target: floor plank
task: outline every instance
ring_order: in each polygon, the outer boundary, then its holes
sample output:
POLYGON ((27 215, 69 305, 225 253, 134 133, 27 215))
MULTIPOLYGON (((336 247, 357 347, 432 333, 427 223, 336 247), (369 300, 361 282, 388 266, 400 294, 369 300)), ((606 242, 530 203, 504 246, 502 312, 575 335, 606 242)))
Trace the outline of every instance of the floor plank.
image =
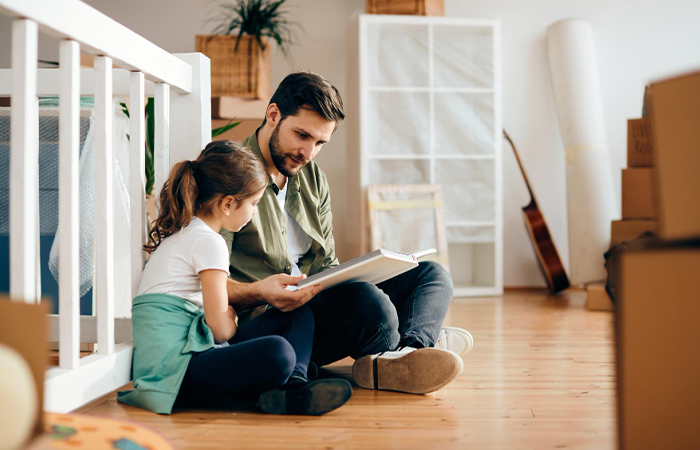
MULTIPOLYGON (((135 420, 161 432, 179 449, 258 448, 388 448, 589 449, 615 449, 616 439, 613 316, 607 312, 591 312, 584 309, 585 292, 573 291, 554 298, 539 290, 507 291, 502 298, 454 299, 445 323, 470 329, 475 339, 475 349, 464 357, 465 371, 459 379, 438 392, 423 396, 355 389, 351 400, 343 407, 323 417, 269 416, 250 410, 180 411, 168 417, 117 403, 115 394, 108 395, 80 409, 79 413, 135 420)), ((339 376, 349 376, 351 360, 347 359, 330 368, 339 376)))

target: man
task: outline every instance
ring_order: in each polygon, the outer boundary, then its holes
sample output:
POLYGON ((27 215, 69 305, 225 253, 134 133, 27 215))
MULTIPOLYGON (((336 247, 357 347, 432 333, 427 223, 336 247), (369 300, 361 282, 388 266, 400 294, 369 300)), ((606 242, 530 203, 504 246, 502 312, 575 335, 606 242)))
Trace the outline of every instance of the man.
POLYGON ((320 272, 338 265, 332 231, 331 201, 326 177, 313 160, 344 118, 342 100, 336 88, 320 76, 309 72, 289 74, 279 86, 269 103, 262 126, 243 143, 262 159, 270 175, 269 183, 258 206, 258 215, 238 233, 222 232, 231 250, 231 279, 228 286, 229 302, 238 310, 242 321, 253 307, 261 304, 288 311, 308 302, 316 320, 312 361, 321 366, 350 356, 356 359, 353 369, 354 380, 360 387, 415 393, 431 392, 450 382, 461 373, 463 364, 458 355, 447 350, 448 344, 460 353, 470 351, 472 344, 471 335, 463 329, 440 329, 452 295, 452 279, 441 266, 432 262, 421 262, 419 267, 377 285, 360 282, 341 285, 320 292, 320 285, 295 291, 284 290, 286 286, 295 284, 302 277, 320 272))

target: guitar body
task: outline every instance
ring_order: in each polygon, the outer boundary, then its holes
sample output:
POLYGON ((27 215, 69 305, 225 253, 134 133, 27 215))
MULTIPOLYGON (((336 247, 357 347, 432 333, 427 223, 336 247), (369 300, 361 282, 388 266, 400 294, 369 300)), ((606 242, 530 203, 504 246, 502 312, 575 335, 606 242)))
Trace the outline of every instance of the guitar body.
POLYGON ((527 206, 523 207, 523 212, 524 220, 531 238, 532 243, 538 258, 541 269, 552 293, 557 293, 569 287, 570 283, 551 236, 543 216, 539 210, 534 198, 527 206))
POLYGON ((512 148, 527 187, 531 200, 529 204, 523 208, 523 214, 526 225, 541 268, 551 292, 555 294, 571 286, 569 280, 543 216, 538 207, 536 199, 521 161, 514 143, 513 142, 507 132, 503 130, 504 137, 509 143, 512 148))

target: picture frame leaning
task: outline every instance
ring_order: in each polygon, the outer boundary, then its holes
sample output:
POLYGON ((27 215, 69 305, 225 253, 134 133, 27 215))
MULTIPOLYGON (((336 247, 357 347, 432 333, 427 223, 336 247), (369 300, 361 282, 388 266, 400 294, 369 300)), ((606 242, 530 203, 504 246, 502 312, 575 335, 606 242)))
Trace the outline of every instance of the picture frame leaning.
POLYGON ((411 253, 428 248, 435 248, 438 252, 425 259, 438 262, 449 272, 449 260, 441 186, 437 184, 377 184, 368 186, 367 191, 371 250, 382 248, 400 252, 411 253))

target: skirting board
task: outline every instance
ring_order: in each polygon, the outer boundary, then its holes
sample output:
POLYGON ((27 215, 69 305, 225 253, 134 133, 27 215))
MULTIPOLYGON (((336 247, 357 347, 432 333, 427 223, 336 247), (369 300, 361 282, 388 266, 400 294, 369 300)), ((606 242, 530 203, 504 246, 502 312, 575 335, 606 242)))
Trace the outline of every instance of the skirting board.
MULTIPOLYGON (((80 316, 80 343, 97 343, 97 316, 80 316)), ((132 340, 132 327, 130 318, 115 318, 115 344, 118 344, 132 340)), ((55 314, 47 314, 48 322, 48 331, 47 342, 58 342, 60 334, 59 331, 59 316, 55 314)))
POLYGON ((129 383, 131 379, 131 369, 133 350, 133 342, 127 342, 115 346, 114 353, 106 355, 98 354, 90 355, 80 359, 80 366, 74 369, 53 368, 46 371, 45 384, 44 409, 49 412, 66 413, 78 408, 129 383))

